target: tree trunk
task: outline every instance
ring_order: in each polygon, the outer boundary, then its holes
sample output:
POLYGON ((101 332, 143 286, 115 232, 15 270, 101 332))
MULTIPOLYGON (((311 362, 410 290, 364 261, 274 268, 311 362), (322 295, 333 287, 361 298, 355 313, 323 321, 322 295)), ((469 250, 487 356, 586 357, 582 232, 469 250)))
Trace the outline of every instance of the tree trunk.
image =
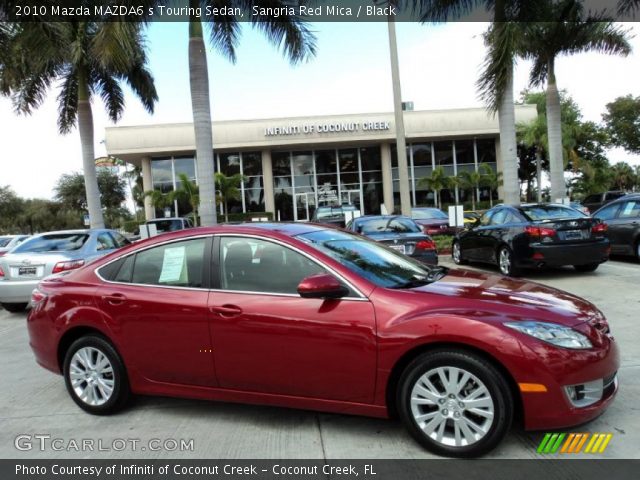
MULTIPOLYGON (((200 193, 200 218, 202 226, 209 226, 217 224, 215 202, 214 163, 212 129, 210 108, 208 74, 206 52, 201 23, 199 19, 192 17, 189 28, 190 35, 189 42, 189 62, 191 99, 196 147, 197 177, 200 193)), ((195 3, 199 5, 197 1, 191 0, 191 4, 195 3)))
POLYGON ((224 210, 225 222, 227 223, 229 222, 228 217, 228 210, 227 201, 225 198, 224 203, 224 210))
POLYGON ((546 98, 546 109, 548 133, 551 191, 551 202, 553 202, 564 199, 566 195, 566 189, 564 179, 564 169, 562 147, 561 112, 560 111, 560 99, 555 77, 553 60, 549 64, 548 82, 546 98))
POLYGON ((78 110, 77 114, 78 122, 78 128, 80 136, 83 164, 83 170, 85 182, 85 190, 87 203, 87 207, 90 218, 90 228, 104 228, 104 221, 103 217, 95 164, 93 121, 86 76, 80 75, 78 82, 78 110))
POLYGON ((541 186, 542 172, 541 157, 540 148, 536 147, 536 170, 537 192, 537 202, 540 203, 542 202, 542 184, 541 186))
MULTIPOLYGON (((504 202, 511 205, 520 205, 520 190, 519 186, 517 154, 515 120, 515 110, 513 94, 513 63, 509 68, 508 79, 505 91, 500 101, 498 112, 499 125, 500 131, 500 146, 503 176, 504 202)), ((492 202, 492 195, 490 199, 492 202)))
POLYGON ((476 210, 475 194, 476 188, 472 187, 471 192, 472 206, 472 210, 476 210))

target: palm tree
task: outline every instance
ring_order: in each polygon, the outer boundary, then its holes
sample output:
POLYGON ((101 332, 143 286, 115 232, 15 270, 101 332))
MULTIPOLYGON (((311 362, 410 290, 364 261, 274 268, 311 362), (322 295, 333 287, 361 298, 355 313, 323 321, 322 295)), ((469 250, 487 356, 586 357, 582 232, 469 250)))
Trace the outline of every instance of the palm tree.
MULTIPOLYGON (((215 20, 214 17, 200 17, 191 16, 189 26, 189 62, 191 98, 195 132, 198 182, 200 189, 200 206, 201 224, 207 226, 216 224, 212 126, 211 122, 209 80, 203 28, 203 23, 209 27, 209 39, 212 45, 234 63, 236 59, 235 51, 240 37, 240 20, 234 16, 227 16, 224 21, 215 20)), ((315 54, 315 38, 300 17, 284 13, 278 17, 258 15, 251 15, 250 8, 252 3, 245 0, 219 0, 215 6, 240 7, 251 20, 252 26, 262 31, 270 42, 281 49, 294 65, 315 54)), ((202 7, 203 12, 210 2, 206 0, 189 0, 190 7, 202 7)), ((269 7, 284 7, 289 3, 284 0, 269 0, 269 7)))
POLYGON ((568 55, 592 51, 610 54, 628 55, 631 50, 627 32, 616 26, 602 15, 585 16, 583 5, 579 0, 563 0, 556 2, 545 0, 537 3, 542 18, 557 21, 527 22, 520 24, 520 55, 533 62, 530 77, 530 84, 537 87, 547 81, 546 112, 549 144, 548 149, 549 156, 552 200, 563 199, 566 195, 564 175, 560 96, 557 87, 555 71, 555 61, 558 56, 564 54, 568 55))
POLYGON ((30 114, 43 103, 50 86, 54 85, 59 88, 58 103, 58 128, 61 134, 68 134, 77 124, 81 142, 87 204, 92 228, 103 228, 104 224, 95 167, 93 119, 91 102, 94 97, 100 97, 106 107, 109 119, 113 122, 119 121, 124 109, 124 94, 120 83, 127 83, 149 112, 153 112, 154 105, 158 98, 152 76, 148 70, 145 43, 141 24, 126 22, 112 22, 89 21, 85 22, 26 22, 13 25, 9 32, 9 40, 4 39, 10 53, 3 57, 3 64, 0 70, 0 93, 10 94, 17 113, 30 114))
POLYGON ((475 171, 470 171, 466 170, 459 173, 457 177, 458 184, 462 189, 471 191, 472 210, 476 210, 476 200, 477 190, 482 180, 482 173, 475 171))
POLYGON ((493 192, 499 188, 503 183, 503 173, 496 171, 487 164, 481 164, 479 168, 481 171, 481 178, 480 185, 483 186, 488 187, 490 191, 489 193, 490 207, 493 208, 493 192))
POLYGON ((170 199, 169 194, 163 194, 160 190, 154 189, 155 190, 145 191, 143 197, 151 197, 151 203, 154 208, 162 210, 173 205, 173 201, 170 199))
POLYGON ((620 190, 629 190, 633 188, 636 182, 636 175, 633 168, 627 163, 622 161, 613 165, 610 170, 612 177, 612 182, 615 187, 620 190))
POLYGON ((198 226, 198 207, 200 203, 199 188, 197 184, 193 181, 191 181, 185 173, 179 173, 179 186, 168 194, 169 202, 179 201, 187 203, 191 206, 195 226, 198 226))
POLYGON ((580 194, 585 197, 591 194, 599 193, 608 190, 612 183, 612 174, 610 170, 605 168, 595 167, 587 163, 583 167, 581 170, 581 175, 572 181, 572 186, 573 192, 580 194))
POLYGON ((418 182, 418 186, 422 187, 423 186, 435 192, 434 204, 437 208, 441 208, 440 195, 441 190, 451 187, 452 183, 451 177, 448 177, 442 167, 436 167, 428 177, 421 178, 418 182))
POLYGON ((493 11, 493 22, 485 36, 485 43, 488 48, 481 75, 476 83, 481 97, 485 102, 490 112, 498 115, 500 134, 500 146, 504 179, 504 202, 516 205, 520 203, 520 188, 518 176, 516 133, 515 124, 515 109, 513 93, 513 68, 518 49, 517 20, 526 20, 534 2, 527 0, 419 0, 419 6, 422 22, 443 21, 464 16, 480 6, 493 11))
POLYGON ((228 222, 228 201, 240 199, 241 195, 240 186, 247 178, 241 174, 237 174, 230 176, 228 176, 218 171, 215 175, 215 183, 219 200, 223 205, 225 220, 225 222, 228 222))

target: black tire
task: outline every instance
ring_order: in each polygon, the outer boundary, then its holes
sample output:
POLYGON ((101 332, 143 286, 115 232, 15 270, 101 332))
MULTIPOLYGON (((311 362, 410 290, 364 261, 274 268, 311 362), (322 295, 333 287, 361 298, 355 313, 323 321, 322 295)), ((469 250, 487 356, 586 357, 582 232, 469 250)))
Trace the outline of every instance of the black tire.
POLYGON ((456 241, 453 242, 452 247, 452 259, 456 265, 464 265, 469 264, 467 260, 463 258, 461 246, 460 242, 456 240, 456 241), (456 252, 456 248, 460 249, 458 250, 459 254, 457 256, 456 252))
POLYGON ((637 239, 634 246, 634 254, 636 261, 640 262, 640 239, 637 239))
MULTIPOLYGON (((513 398, 508 383, 501 373, 489 362, 480 356, 463 350, 435 350, 421 355, 409 364, 405 370, 400 380, 397 395, 398 414, 411 435, 425 448, 436 454, 449 457, 468 458, 478 457, 487 453, 497 446, 507 433, 512 423, 514 408, 513 398), (468 445, 460 446, 447 445, 443 442, 439 442, 427 435, 418 424, 413 414, 411 402, 413 388, 423 375, 439 367, 453 367, 464 370, 481 381, 484 385, 493 403, 493 416, 491 423, 483 437, 468 445)), ((446 429, 454 428, 456 420, 452 418, 446 420, 446 429)), ((442 405, 435 405, 436 412, 442 405)), ((469 413, 461 412, 468 418, 469 413)), ((460 400, 465 401, 462 396, 460 400)))
POLYGON ((28 305, 28 303, 1 303, 0 305, 6 310, 11 313, 19 313, 25 311, 28 305))
POLYGON ((130 388, 125 367, 119 355, 110 342, 103 337, 96 335, 87 335, 73 342, 65 354, 64 365, 63 369, 66 387, 71 397, 78 406, 87 412, 96 415, 107 415, 116 412, 124 407, 127 403, 130 397, 130 388), (81 398, 74 388, 71 381, 71 363, 77 351, 88 347, 99 352, 107 358, 111 365, 113 386, 112 393, 104 403, 97 405, 91 405, 81 398))
POLYGON ((579 265, 574 265, 574 268, 579 272, 593 272, 599 267, 599 263, 593 263, 589 264, 579 265))
POLYGON ((498 250, 496 258, 498 267, 501 273, 507 276, 516 277, 520 275, 520 270, 515 266, 515 262, 513 253, 511 249, 507 246, 503 244, 498 250), (508 259, 508 265, 502 262, 502 256, 505 255, 508 259))

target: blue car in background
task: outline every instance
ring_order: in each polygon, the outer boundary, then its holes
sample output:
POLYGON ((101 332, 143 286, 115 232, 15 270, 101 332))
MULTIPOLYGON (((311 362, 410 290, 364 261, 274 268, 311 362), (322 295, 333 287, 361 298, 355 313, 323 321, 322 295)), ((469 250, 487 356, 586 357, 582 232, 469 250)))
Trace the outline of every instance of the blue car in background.
POLYGON ((383 244, 403 254, 413 258, 425 264, 438 265, 438 258, 436 246, 431 237, 423 232, 422 228, 412 219, 408 217, 395 215, 381 215, 379 216, 364 216, 356 218, 346 225, 346 229, 363 235, 383 244))
POLYGON ((50 275, 78 268, 125 245, 130 243, 124 236, 114 230, 102 229, 87 229, 50 232, 33 236, 0 258, 0 305, 9 312, 19 312, 25 310, 30 300, 32 291, 43 278, 50 275))

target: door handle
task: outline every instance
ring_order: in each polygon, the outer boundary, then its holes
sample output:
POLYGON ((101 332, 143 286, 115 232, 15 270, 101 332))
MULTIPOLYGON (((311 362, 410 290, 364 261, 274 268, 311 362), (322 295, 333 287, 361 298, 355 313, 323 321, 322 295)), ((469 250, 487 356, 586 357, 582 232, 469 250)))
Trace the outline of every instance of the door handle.
POLYGON ((118 293, 113 293, 115 294, 103 295, 102 298, 103 300, 112 305, 118 305, 124 303, 127 299, 125 295, 118 293))
POLYGON ((212 313, 217 313, 221 315, 230 317, 235 316, 242 314, 242 310, 240 307, 233 305, 224 305, 220 306, 210 306, 209 309, 212 313))

